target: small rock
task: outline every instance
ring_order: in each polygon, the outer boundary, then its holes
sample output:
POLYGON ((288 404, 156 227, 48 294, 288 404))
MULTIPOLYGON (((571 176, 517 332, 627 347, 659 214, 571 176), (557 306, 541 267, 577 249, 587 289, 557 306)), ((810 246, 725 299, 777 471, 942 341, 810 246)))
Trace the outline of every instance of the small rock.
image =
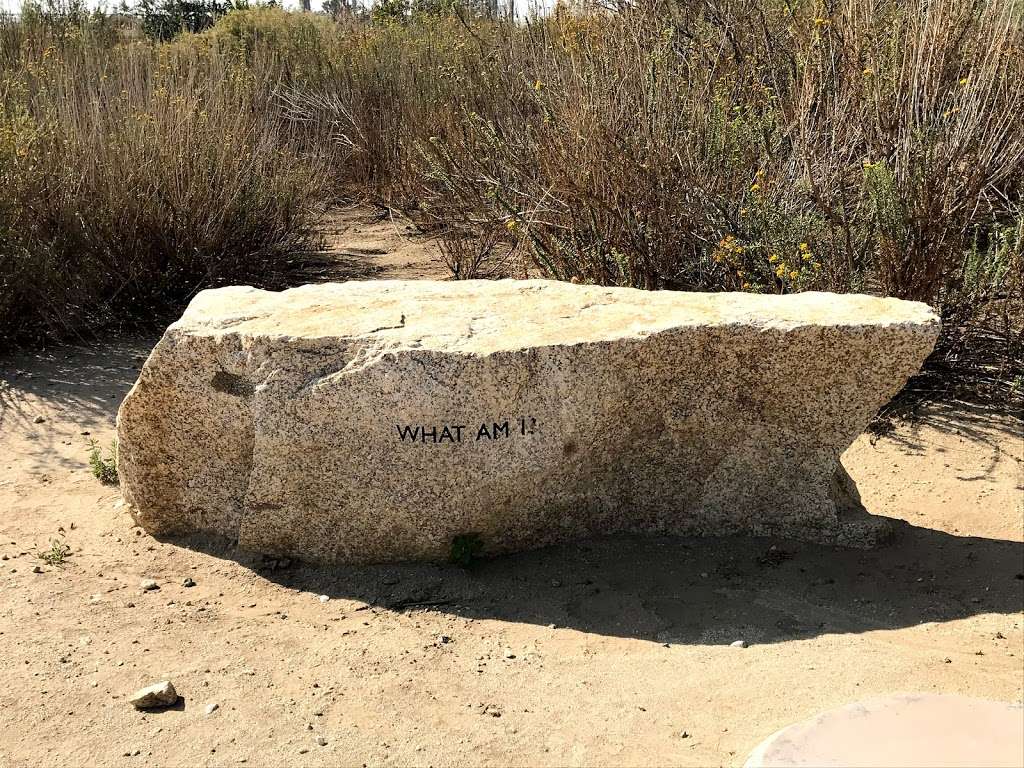
POLYGON ((36 565, 32 567, 32 573, 34 573, 38 574, 43 572, 43 570, 40 565, 36 565))
POLYGON ((680 733, 679 737, 683 739, 686 739, 690 737, 690 734, 686 731, 685 730, 680 733))
POLYGON ((327 594, 323 594, 318 597, 318 598, 320 602, 327 602, 330 600, 330 596, 326 595, 327 594))
POLYGON ((187 577, 183 580, 182 585, 183 587, 188 588, 195 587, 196 583, 191 577, 187 577))
POLYGON ((143 579, 140 583, 140 588, 145 591, 150 591, 159 590, 160 588, 157 582, 153 579, 143 579))
POLYGON ((326 746, 328 742, 326 738, 322 735, 318 735, 316 738, 316 743, 320 746, 326 746))
POLYGON ((212 703, 207 704, 203 711, 206 716, 210 715, 219 709, 219 704, 215 702, 210 702, 212 703))
POLYGON ((504 653, 504 658, 509 659, 515 659, 516 655, 514 653, 511 649, 506 649, 504 653))
POLYGON ((43 423, 46 421, 45 417, 44 417, 40 415, 34 418, 34 423, 39 424, 43 423))
POLYGON ((171 681, 162 681, 138 690, 128 698, 129 702, 137 709, 146 709, 174 705, 178 700, 178 695, 171 681))
POLYGON ((748 648, 748 643, 744 640, 736 640, 730 644, 730 647, 739 648, 748 648))
POLYGON ((438 636, 437 641, 440 644, 446 644, 451 642, 451 637, 443 634, 438 636))

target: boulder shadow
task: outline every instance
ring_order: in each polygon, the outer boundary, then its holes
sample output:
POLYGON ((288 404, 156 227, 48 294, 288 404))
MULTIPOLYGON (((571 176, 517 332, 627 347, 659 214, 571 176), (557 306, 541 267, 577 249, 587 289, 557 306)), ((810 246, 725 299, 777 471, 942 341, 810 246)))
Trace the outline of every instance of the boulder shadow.
POLYGON ((400 612, 435 610, 469 618, 551 625, 597 634, 679 644, 720 644, 741 638, 752 643, 775 643, 833 633, 855 633, 961 619, 982 613, 1014 614, 1024 610, 1024 542, 956 536, 896 521, 894 539, 871 550, 856 550, 766 538, 740 537, 706 538, 614 536, 477 561, 468 569, 445 565, 315 566, 242 553, 212 542, 188 541, 189 545, 244 564, 267 579, 289 589, 364 602, 368 609, 400 612))
POLYGON ((158 716, 164 714, 172 712, 184 712, 186 709, 186 698, 180 695, 178 699, 172 704, 155 707, 149 707, 139 711, 147 715, 154 715, 158 716))

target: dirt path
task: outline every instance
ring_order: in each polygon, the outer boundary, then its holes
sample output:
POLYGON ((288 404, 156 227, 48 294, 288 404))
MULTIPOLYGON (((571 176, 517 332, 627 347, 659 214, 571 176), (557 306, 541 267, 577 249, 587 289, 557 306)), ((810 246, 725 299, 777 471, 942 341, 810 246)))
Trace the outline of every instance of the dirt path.
POLYGON ((411 224, 401 219, 355 206, 337 210, 328 216, 323 228, 326 250, 331 259, 330 276, 335 280, 368 279, 447 279, 449 274, 442 261, 435 241, 428 236, 417 233, 411 224))
MULTIPOLYGON (((762 539, 607 539, 502 558, 468 571, 432 566, 319 569, 158 542, 133 526, 114 487, 101 485, 88 471, 86 440, 111 443, 115 412, 154 340, 121 339, 0 361, 0 765, 530 765, 736 765, 765 735, 825 708, 894 690, 955 692, 1010 701, 1022 699, 1024 640, 1024 434, 1018 421, 940 408, 874 442, 863 435, 843 458, 870 511, 906 521, 892 544, 867 553, 762 539), (125 700, 136 688, 163 679, 172 679, 185 701, 158 715, 138 713, 125 700), (62 567, 46 566, 36 553, 64 540, 72 550, 62 567), (142 592, 143 577, 157 580, 159 591, 142 592), (752 647, 728 647, 740 637, 752 647)), ((427 274, 435 267, 421 242, 416 256, 396 257, 357 221, 338 234, 338 251, 378 248, 378 274, 427 274)))

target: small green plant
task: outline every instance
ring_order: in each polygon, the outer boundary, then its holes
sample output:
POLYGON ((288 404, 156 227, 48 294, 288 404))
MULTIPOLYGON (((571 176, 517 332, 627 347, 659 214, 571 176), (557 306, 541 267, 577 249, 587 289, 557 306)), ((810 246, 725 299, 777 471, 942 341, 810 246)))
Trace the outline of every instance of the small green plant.
POLYGON ((118 484, 118 477, 116 465, 117 461, 117 445, 116 440, 111 443, 107 456, 104 456, 97 440, 89 440, 89 462, 92 474, 104 484, 118 484))
POLYGON ((58 539, 54 538, 50 542, 50 548, 44 551, 38 552, 38 557, 50 566, 59 567, 63 565, 71 550, 70 546, 58 539))
POLYGON ((464 568, 470 567, 478 557, 482 550, 483 544, 479 534, 471 532, 455 536, 452 541, 449 558, 450 562, 464 568))

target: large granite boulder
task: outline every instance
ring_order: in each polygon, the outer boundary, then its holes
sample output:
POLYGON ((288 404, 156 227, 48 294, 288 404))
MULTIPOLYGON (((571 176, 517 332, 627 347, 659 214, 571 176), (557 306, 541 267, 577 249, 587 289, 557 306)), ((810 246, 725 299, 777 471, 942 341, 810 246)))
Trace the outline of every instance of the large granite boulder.
POLYGON ((448 557, 454 546, 501 552, 616 531, 682 534, 768 534, 847 544, 870 544, 877 535, 838 459, 875 413, 919 367, 936 340, 940 322, 924 304, 862 296, 813 293, 785 296, 649 292, 542 281, 384 281, 312 285, 277 293, 237 286, 201 292, 157 345, 118 414, 119 471, 125 496, 138 523, 155 535, 214 534, 234 539, 241 548, 317 561, 351 563, 448 557))

